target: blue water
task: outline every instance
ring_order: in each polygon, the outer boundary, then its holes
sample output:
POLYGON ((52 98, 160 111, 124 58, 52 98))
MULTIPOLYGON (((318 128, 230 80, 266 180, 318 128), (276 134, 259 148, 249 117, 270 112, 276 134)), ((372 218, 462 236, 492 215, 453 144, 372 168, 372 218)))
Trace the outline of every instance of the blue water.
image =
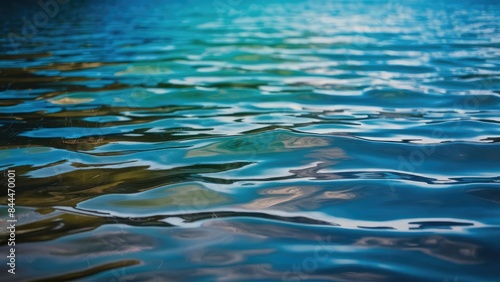
POLYGON ((212 1, 71 1, 51 6, 47 12, 33 0, 2 3, 0 30, 0 168, 16 170, 16 261, 17 275, 7 274, 7 181, 1 182, 1 281, 343 281, 500 281, 500 1, 289 1, 216 0, 212 1))

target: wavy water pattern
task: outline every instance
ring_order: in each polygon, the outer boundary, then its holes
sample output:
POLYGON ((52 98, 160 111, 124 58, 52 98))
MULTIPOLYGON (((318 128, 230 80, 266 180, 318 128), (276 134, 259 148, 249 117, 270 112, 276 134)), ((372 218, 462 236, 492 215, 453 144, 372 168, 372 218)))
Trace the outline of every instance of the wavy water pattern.
MULTIPOLYGON (((497 281, 500 276, 500 243, 500 4, 496 1, 308 1, 304 0, 268 1, 123 1, 67 1, 35 31, 24 24, 43 9, 34 1, 21 0, 1 6, 0 69, 0 168, 16 170, 18 281, 497 281)), ((7 190, 2 188, 1 203, 2 227, 7 219, 7 190)), ((8 253, 6 236, 1 238, 0 254, 8 253)))

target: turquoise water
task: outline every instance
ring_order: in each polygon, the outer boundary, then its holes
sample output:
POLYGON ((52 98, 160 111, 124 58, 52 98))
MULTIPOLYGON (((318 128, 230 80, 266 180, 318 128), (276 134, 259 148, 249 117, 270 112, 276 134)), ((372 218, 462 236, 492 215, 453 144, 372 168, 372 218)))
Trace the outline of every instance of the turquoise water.
POLYGON ((3 2, 0 45, 0 168, 16 170, 16 276, 7 273, 4 254, 8 254, 6 223, 7 215, 7 181, 2 181, 1 281, 284 281, 498 281, 500 274, 500 106, 500 3, 496 1, 256 1, 243 0, 131 2, 123 1, 71 1, 51 6, 48 13, 34 1, 3 2))

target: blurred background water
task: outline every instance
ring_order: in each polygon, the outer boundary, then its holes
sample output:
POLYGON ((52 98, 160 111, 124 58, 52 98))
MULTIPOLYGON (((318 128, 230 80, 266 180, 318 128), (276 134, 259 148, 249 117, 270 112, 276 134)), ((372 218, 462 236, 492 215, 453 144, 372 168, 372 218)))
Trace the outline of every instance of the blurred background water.
MULTIPOLYGON (((500 3, 496 1, 253 1, 247 0, 183 1, 47 1, 47 5, 26 1, 2 1, 0 30, 0 143, 1 169, 16 169, 17 245, 17 276, 8 275, 2 262, 2 280, 153 281, 498 281, 500 274, 500 144, 500 3)), ((2 234, 7 234, 7 188, 1 190, 2 234)), ((8 255, 7 237, 3 235, 0 253, 8 255)))

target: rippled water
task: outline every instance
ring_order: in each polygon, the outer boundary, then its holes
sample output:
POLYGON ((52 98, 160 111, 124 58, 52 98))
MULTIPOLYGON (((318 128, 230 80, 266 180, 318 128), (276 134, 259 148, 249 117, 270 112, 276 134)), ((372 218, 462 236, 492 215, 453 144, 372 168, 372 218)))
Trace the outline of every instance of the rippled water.
MULTIPOLYGON (((495 281, 500 277, 500 144, 500 6, 498 1, 240 1, 122 1, 72 1, 58 6, 44 23, 43 10, 35 1, 11 1, 1 7, 0 82, 1 168, 16 170, 17 244, 17 275, 9 275, 3 262, 1 280, 164 281, 495 281)), ((2 227, 7 217, 6 181, 1 198, 2 227)), ((7 237, 2 236, 1 257, 8 254, 7 237)))

